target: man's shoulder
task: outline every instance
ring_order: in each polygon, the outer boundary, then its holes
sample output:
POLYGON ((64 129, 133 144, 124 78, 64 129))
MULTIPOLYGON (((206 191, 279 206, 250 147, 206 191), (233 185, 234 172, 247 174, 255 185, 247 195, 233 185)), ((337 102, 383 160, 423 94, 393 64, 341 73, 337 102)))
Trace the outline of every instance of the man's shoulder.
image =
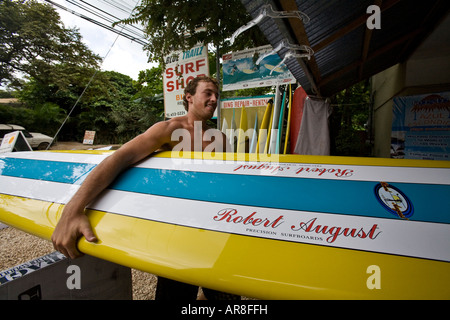
POLYGON ((176 118, 172 118, 168 120, 161 121, 153 125, 154 127, 158 127, 159 129, 163 129, 172 131, 176 129, 181 128, 183 127, 186 120, 180 118, 182 118, 183 117, 178 117, 176 118))
POLYGON ((181 128, 185 128, 188 122, 187 119, 187 117, 181 116, 182 117, 177 117, 169 119, 170 120, 163 121, 164 125, 167 129, 171 131, 181 128))

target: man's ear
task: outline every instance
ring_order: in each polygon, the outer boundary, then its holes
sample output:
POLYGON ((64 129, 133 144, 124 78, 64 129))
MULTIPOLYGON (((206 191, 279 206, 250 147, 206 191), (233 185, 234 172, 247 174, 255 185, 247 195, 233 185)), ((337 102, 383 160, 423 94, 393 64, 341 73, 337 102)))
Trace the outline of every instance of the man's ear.
POLYGON ((188 103, 192 103, 193 102, 192 99, 193 99, 191 94, 190 93, 186 93, 185 96, 185 97, 188 102, 188 103))

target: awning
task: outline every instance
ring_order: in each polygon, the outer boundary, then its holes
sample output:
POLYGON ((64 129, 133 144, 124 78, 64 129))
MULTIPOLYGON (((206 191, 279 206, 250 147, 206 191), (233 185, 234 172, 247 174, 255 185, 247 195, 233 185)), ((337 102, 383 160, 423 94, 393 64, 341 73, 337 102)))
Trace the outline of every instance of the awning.
MULTIPOLYGON (((296 18, 276 18, 266 17, 256 24, 274 48, 284 40, 292 44, 309 46, 315 51, 310 60, 306 58, 289 58, 285 62, 289 69, 307 92, 325 97, 332 95, 391 66, 405 61, 436 27, 449 12, 450 2, 443 0, 415 1, 397 0, 270 0, 241 0, 247 10, 253 18, 257 18, 263 6, 270 4, 275 11, 301 11, 309 17, 309 22, 296 18), (379 28, 368 28, 366 23, 369 17, 373 23, 374 11, 367 13, 368 6, 376 5, 380 10, 379 28)), ((289 51, 286 47, 277 52, 282 59, 289 51)))

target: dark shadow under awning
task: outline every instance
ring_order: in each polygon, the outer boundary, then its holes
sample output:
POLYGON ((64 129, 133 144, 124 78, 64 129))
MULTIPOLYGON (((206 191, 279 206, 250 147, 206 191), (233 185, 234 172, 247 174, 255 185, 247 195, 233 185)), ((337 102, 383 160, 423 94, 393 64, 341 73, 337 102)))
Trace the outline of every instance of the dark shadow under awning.
MULTIPOLYGON (((292 18, 274 19, 266 16, 258 25, 270 44, 275 48, 283 39, 293 44, 308 45, 315 51, 310 60, 303 58, 292 58, 286 61, 286 65, 307 92, 325 97, 330 96, 356 83, 399 63, 404 62, 438 25, 449 12, 450 2, 443 0, 415 1, 397 0, 292 0, 240 0, 254 19, 259 13, 262 6, 270 3, 275 11, 291 11, 300 10, 310 17, 309 23, 303 23, 301 19, 292 18), (372 13, 366 13, 370 5, 377 5, 380 9, 380 29, 369 29, 365 23, 372 13)), ((288 50, 283 48, 278 53, 282 59, 288 50)), ((442 44, 448 47, 449 43, 442 44)))

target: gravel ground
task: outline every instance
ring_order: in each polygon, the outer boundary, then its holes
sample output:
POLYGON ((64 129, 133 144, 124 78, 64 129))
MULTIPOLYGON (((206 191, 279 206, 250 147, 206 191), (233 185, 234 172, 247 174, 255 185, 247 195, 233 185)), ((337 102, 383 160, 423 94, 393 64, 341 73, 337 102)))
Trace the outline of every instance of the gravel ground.
MULTIPOLYGON (((12 227, 8 227, 0 230, 0 271, 2 271, 21 264, 31 260, 55 251, 51 242, 26 233, 12 227)), ((146 273, 138 270, 132 269, 133 300, 153 300, 155 295, 156 283, 156 276, 152 274, 146 273)))

